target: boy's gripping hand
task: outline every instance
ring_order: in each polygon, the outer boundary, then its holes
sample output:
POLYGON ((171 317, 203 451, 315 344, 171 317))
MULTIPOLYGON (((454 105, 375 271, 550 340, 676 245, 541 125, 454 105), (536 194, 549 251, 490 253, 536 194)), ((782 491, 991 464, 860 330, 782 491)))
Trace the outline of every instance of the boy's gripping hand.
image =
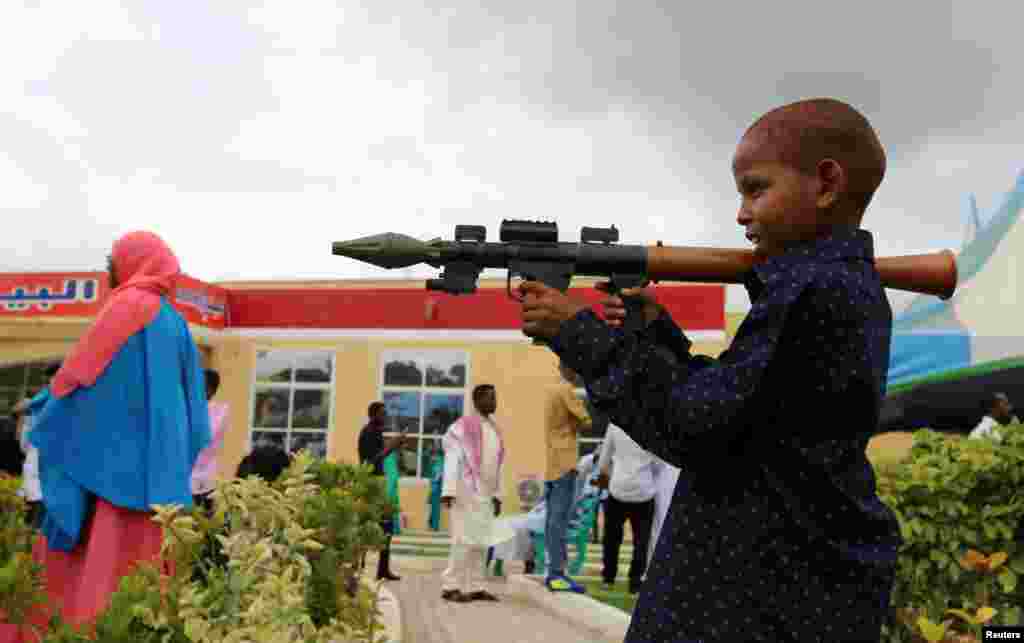
POLYGON ((589 307, 587 303, 569 297, 558 290, 536 281, 524 281, 518 287, 519 293, 523 297, 521 317, 523 322, 523 331, 526 336, 550 339, 557 335, 563 322, 573 318, 581 311, 589 307))
POLYGON ((627 297, 632 298, 642 305, 644 325, 650 324, 661 315, 663 309, 657 302, 653 289, 648 287, 642 288, 626 289, 616 294, 611 294, 611 286, 609 282, 599 282, 594 286, 600 291, 609 295, 600 302, 603 308, 605 317, 609 325, 615 327, 621 327, 627 315, 627 310, 622 298, 627 297))

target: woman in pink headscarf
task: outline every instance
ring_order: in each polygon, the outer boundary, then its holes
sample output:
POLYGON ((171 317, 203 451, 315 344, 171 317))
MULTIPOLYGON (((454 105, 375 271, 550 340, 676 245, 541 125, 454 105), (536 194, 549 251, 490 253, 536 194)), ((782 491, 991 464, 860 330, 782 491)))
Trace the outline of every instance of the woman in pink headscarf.
POLYGON ((153 504, 192 505, 190 475, 198 454, 210 441, 210 421, 199 354, 185 320, 172 308, 167 299, 181 270, 176 256, 156 234, 133 231, 115 242, 109 261, 110 282, 113 289, 98 317, 69 355, 53 379, 29 440, 38 450, 43 502, 42 536, 36 548, 36 558, 45 565, 50 605, 59 606, 65 619, 74 624, 89 624, 106 606, 121 577, 131 572, 135 563, 158 558, 162 534, 159 526, 150 519, 153 504))

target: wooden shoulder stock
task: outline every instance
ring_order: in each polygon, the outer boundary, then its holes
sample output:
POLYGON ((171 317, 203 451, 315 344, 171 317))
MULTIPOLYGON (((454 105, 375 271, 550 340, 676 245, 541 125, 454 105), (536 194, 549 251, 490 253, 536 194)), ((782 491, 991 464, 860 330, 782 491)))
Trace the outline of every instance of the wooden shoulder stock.
MULTIPOLYGON (((759 257, 752 250, 689 247, 679 246, 649 246, 648 251, 648 277, 656 281, 671 281, 713 283, 741 283, 743 275, 759 262, 759 257)), ((927 254, 876 258, 876 266, 884 287, 937 296, 943 299, 949 299, 956 290, 958 276, 955 256, 949 249, 927 254)))

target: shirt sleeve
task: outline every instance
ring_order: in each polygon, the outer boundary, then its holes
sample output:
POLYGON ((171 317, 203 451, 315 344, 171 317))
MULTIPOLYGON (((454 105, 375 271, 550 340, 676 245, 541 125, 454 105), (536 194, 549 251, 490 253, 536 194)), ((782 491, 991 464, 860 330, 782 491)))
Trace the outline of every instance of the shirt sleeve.
POLYGON ((680 468, 696 440, 718 439, 727 440, 743 427, 737 420, 757 392, 766 370, 775 355, 785 321, 792 305, 804 289, 799 283, 789 283, 775 297, 763 297, 754 303, 731 347, 716 360, 690 354, 688 341, 666 313, 639 333, 626 333, 611 328, 587 308, 565 323, 551 343, 551 349, 571 368, 582 375, 592 402, 645 450, 680 468))

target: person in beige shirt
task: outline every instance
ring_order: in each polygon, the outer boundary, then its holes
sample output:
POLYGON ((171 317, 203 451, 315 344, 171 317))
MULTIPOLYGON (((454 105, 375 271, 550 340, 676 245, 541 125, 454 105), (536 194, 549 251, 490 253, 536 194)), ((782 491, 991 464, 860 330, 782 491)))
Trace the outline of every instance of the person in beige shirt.
POLYGON ((545 499, 547 510, 545 528, 545 548, 547 552, 548 569, 545 583, 550 591, 571 591, 582 593, 584 589, 565 575, 565 566, 567 558, 567 533, 576 487, 579 430, 592 424, 584 402, 575 393, 579 377, 564 365, 560 365, 561 381, 547 391, 545 402, 545 444, 546 452, 545 499))

